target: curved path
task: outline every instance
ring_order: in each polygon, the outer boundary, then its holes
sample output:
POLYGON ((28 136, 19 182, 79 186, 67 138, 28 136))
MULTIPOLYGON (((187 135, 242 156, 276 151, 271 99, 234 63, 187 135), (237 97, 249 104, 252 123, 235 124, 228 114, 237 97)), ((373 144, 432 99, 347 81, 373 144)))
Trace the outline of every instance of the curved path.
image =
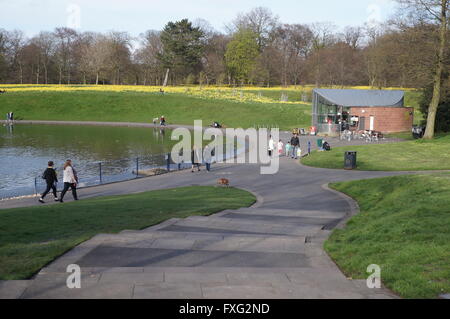
MULTIPOLYGON (((182 220, 174 219, 142 231, 125 231, 116 235, 99 235, 73 249, 42 270, 34 279, 29 281, 5 282, 0 285, 0 295, 25 298, 267 298, 396 298, 387 289, 370 290, 366 286, 364 280, 348 280, 340 271, 323 250, 323 242, 330 235, 330 230, 340 224, 355 211, 354 202, 341 195, 326 189, 325 185, 334 181, 363 179, 404 174, 406 172, 370 172, 331 170, 305 167, 290 159, 282 158, 279 173, 275 175, 261 176, 259 165, 216 164, 212 173, 202 172, 193 174, 187 171, 85 189, 80 191, 80 198, 138 192, 150 190, 195 185, 215 185, 218 178, 229 178, 232 186, 249 190, 258 196, 258 202, 254 207, 224 212, 208 217, 191 217, 182 220), (78 264, 82 270, 82 288, 69 290, 66 286, 68 264, 78 264)), ((23 199, 0 203, 0 208, 32 205, 36 203, 35 199, 23 199)))
MULTIPOLYGON (((207 217, 190 217, 182 220, 174 219, 141 231, 125 231, 116 235, 99 235, 73 249, 43 269, 32 281, 0 281, 0 297, 31 298, 253 298, 396 298, 387 289, 372 290, 367 288, 364 280, 348 280, 340 271, 323 250, 323 243, 334 227, 340 227, 350 215, 358 211, 355 202, 341 194, 329 190, 325 185, 334 181, 362 179, 404 174, 406 172, 366 172, 333 170, 305 167, 290 159, 281 158, 279 174, 273 175, 260 175, 260 165, 215 164, 211 173, 203 172, 193 174, 187 171, 83 189, 79 192, 81 198, 123 194, 194 185, 215 185, 218 179, 224 177, 230 180, 232 186, 248 190, 257 195, 258 201, 253 207, 231 211, 227 211, 207 217), (66 269, 69 264, 78 264, 82 271, 81 289, 67 289, 66 284, 67 275, 66 269)), ((0 201, 0 209, 36 205, 35 197, 15 200, 0 201)), ((37 124, 72 124, 105 125, 97 122, 72 122, 32 121, 37 124)), ((123 123, 111 123, 107 125, 154 126, 149 124, 123 123)), ((333 141, 332 146, 338 146, 339 141, 333 141)), ((289 137, 285 132, 281 138, 289 137)))

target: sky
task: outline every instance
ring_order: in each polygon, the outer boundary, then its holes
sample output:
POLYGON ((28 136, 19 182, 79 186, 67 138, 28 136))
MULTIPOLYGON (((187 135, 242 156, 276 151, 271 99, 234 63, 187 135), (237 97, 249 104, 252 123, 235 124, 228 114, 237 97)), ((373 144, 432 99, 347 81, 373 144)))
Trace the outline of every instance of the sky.
POLYGON ((81 32, 86 31, 106 32, 111 30, 122 31, 128 31, 131 35, 136 36, 147 30, 161 30, 168 21, 175 21, 186 18, 193 21, 199 18, 207 20, 217 31, 225 31, 224 26, 234 19, 239 13, 247 12, 258 6, 267 7, 285 23, 300 23, 305 24, 317 22, 331 22, 341 28, 348 25, 361 25, 367 22, 371 23, 375 21, 382 22, 391 16, 395 10, 395 2, 391 0, 0 0, 0 28, 8 30, 18 29, 24 31, 28 36, 32 36, 41 31, 50 31, 57 27, 65 26, 74 28, 81 32))

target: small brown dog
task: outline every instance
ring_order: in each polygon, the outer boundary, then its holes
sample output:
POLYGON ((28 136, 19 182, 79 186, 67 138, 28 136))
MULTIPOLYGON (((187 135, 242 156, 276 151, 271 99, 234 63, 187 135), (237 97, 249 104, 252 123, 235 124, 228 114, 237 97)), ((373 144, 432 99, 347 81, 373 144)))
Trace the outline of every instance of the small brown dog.
POLYGON ((223 186, 229 186, 229 180, 225 178, 222 178, 218 180, 218 185, 223 186))

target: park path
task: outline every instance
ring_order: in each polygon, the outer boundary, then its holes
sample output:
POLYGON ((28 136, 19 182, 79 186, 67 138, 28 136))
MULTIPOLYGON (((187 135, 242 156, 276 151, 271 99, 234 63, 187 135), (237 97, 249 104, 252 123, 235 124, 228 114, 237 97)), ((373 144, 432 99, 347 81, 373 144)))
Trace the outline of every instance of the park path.
MULTIPOLYGON (((6 281, 0 284, 0 297, 33 298, 242 298, 294 299, 313 298, 396 298, 386 289, 368 289, 364 280, 348 280, 322 249, 323 244, 333 228, 341 225, 357 209, 354 202, 342 195, 327 189, 324 185, 334 181, 360 179, 405 174, 401 172, 368 172, 319 169, 299 165, 297 161, 282 158, 279 172, 275 175, 260 175, 260 166, 253 164, 217 164, 212 173, 202 172, 193 174, 187 171, 86 189, 80 191, 81 198, 130 193, 192 185, 215 185, 218 179, 224 177, 230 180, 232 186, 248 190, 257 195, 258 201, 253 207, 223 212, 207 217, 191 217, 184 219, 173 219, 141 231, 125 231, 115 235, 100 234, 76 247, 43 269, 30 281, 6 281), (78 264, 82 270, 82 289, 67 289, 66 284, 67 275, 66 269, 69 264, 78 264)), ((9 202, 8 206, 29 206, 33 198, 9 202)))

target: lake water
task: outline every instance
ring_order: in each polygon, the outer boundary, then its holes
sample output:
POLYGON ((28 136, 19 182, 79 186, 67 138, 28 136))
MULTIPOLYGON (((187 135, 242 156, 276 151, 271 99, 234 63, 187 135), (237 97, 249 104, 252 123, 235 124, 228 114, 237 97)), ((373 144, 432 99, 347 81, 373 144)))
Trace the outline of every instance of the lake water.
POLYGON ((38 192, 43 192, 44 182, 40 176, 45 169, 49 160, 54 160, 60 182, 58 188, 62 187, 62 166, 67 159, 71 159, 78 173, 81 187, 100 183, 100 161, 102 169, 102 182, 109 182, 133 178, 137 163, 141 169, 165 165, 164 154, 168 153, 176 142, 170 140, 172 130, 164 129, 125 127, 91 126, 33 125, 16 125, 12 127, 6 126, 0 126, 0 198, 31 194, 35 194, 35 181, 36 179, 38 192))

